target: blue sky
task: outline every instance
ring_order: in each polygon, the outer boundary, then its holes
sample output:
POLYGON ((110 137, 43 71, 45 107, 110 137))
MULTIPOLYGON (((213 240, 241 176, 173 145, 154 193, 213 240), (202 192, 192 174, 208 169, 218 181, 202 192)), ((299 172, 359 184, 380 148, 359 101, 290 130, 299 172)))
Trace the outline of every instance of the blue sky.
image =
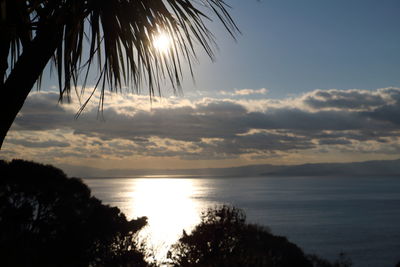
MULTIPOLYGON (((400 8, 400 2, 393 0, 309 0, 305 1, 291 0, 248 1, 236 0, 229 2, 233 8, 231 12, 242 32, 235 44, 222 28, 212 24, 221 49, 217 54, 217 63, 211 64, 205 57, 201 57, 201 64, 196 67, 197 90, 231 90, 235 88, 269 88, 270 97, 278 98, 317 89, 348 89, 352 88, 371 89, 400 85, 400 33, 400 19, 398 15, 400 8)), ((185 91, 190 91, 192 86, 190 79, 185 85, 185 91)))
POLYGON ((216 62, 212 63, 203 53, 199 52, 200 63, 195 66, 196 85, 193 84, 188 71, 184 73, 183 96, 174 96, 166 86, 163 91, 164 98, 154 100, 151 106, 147 95, 107 94, 104 109, 104 120, 97 119, 97 95, 77 121, 73 119, 80 105, 76 102, 61 105, 57 103, 58 95, 55 91, 56 80, 45 79, 40 93, 35 92, 31 94, 9 133, 2 149, 2 158, 24 158, 64 166, 70 170, 78 170, 82 167, 105 168, 191 168, 224 167, 254 164, 298 164, 312 162, 344 162, 400 158, 400 11, 400 0, 278 0, 260 1, 229 0, 233 16, 242 32, 235 43, 218 22, 208 24, 216 37, 220 49, 216 54, 216 62))

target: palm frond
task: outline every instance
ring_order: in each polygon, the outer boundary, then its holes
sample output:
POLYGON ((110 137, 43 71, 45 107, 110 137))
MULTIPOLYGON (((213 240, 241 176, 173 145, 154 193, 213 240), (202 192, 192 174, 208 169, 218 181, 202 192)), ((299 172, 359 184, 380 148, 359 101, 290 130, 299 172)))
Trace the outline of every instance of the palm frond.
MULTIPOLYGON (((118 92, 125 88, 137 93, 144 87, 148 88, 150 96, 160 94, 161 80, 169 80, 175 90, 180 90, 183 63, 187 65, 193 75, 192 63, 196 59, 196 51, 199 47, 205 51, 210 58, 214 59, 215 39, 205 23, 213 17, 218 18, 233 37, 239 31, 228 12, 229 6, 222 0, 65 0, 30 0, 26 1, 0 0, 1 14, 0 30, 2 35, 8 37, 2 39, 0 49, 10 51, 6 59, 9 63, 8 72, 17 64, 21 52, 45 27, 49 23, 59 24, 62 36, 61 41, 55 50, 52 62, 56 70, 60 92, 60 100, 70 97, 72 87, 77 91, 79 82, 83 89, 78 94, 83 94, 91 73, 96 72, 95 89, 99 88, 103 102, 105 89, 118 92), (162 53, 153 47, 154 38, 162 30, 174 41, 167 53, 162 53), (97 64, 97 70, 93 69, 97 64)), ((3 77, 7 78, 7 72, 3 72, 3 77)), ((82 110, 87 102, 83 102, 82 110)))

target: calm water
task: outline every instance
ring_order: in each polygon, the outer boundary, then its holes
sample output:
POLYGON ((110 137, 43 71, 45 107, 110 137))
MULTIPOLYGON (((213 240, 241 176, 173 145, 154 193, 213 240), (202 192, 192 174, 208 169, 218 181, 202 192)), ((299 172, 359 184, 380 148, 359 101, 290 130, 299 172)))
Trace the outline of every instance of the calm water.
POLYGON ((283 177, 275 178, 249 177, 247 178, 199 178, 195 179, 173 178, 157 179, 151 178, 101 179, 84 179, 94 194, 108 204, 117 206, 130 218, 146 215, 149 219, 149 225, 145 232, 152 247, 157 251, 159 256, 165 253, 166 247, 177 239, 184 229, 188 230, 199 221, 200 212, 210 206, 221 203, 230 203, 245 210, 249 221, 269 226, 273 234, 283 235, 301 247, 308 253, 315 253, 330 259, 335 259, 338 253, 345 252, 353 259, 354 266, 365 267, 377 267, 394 266, 400 259, 400 177, 370 177, 366 178, 354 177, 283 177))

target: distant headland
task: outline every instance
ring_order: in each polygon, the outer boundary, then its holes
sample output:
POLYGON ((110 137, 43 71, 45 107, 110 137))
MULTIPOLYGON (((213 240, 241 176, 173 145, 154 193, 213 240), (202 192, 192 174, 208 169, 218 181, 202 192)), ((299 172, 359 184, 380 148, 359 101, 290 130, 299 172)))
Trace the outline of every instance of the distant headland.
POLYGON ((271 165, 267 164, 261 165, 250 165, 237 167, 223 168, 187 169, 129 169, 105 169, 86 167, 80 167, 69 165, 60 165, 69 175, 90 178, 110 178, 133 177, 160 178, 170 177, 177 178, 225 177, 276 176, 400 176, 400 159, 396 160, 389 160, 356 162, 346 163, 315 163, 296 165, 271 165))

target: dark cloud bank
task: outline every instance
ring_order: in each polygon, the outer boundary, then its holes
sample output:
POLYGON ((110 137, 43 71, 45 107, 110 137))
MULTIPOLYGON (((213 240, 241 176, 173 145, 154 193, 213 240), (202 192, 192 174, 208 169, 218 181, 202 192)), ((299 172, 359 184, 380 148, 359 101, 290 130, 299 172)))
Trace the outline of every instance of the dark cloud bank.
MULTIPOLYGON (((136 107, 130 102, 107 106, 104 111, 105 121, 98 120, 97 107, 88 108, 78 120, 74 120, 75 110, 63 105, 56 105, 59 96, 54 93, 44 93, 32 95, 15 122, 14 131, 30 131, 64 129, 72 130, 75 136, 95 137, 99 146, 107 142, 107 149, 103 152, 125 155, 137 154, 151 156, 177 156, 184 159, 209 159, 234 158, 246 153, 254 157, 272 157, 277 153, 293 152, 311 149, 322 149, 333 148, 339 150, 366 153, 390 153, 395 154, 400 152, 400 145, 398 140, 400 129, 400 88, 387 88, 372 91, 362 90, 316 90, 297 98, 278 101, 259 100, 245 101, 212 98, 193 101, 189 104, 182 104, 154 108, 149 112, 136 107), (365 149, 365 144, 377 144, 375 149, 365 149), (256 110, 252 108, 254 103, 263 108, 256 110), (390 145, 391 150, 384 150, 383 145, 390 145), (165 140, 160 150, 160 140, 165 140), (121 139, 127 142, 121 145, 121 139), (178 146, 180 149, 171 149, 178 146)), ((8 142, 28 147, 67 147, 69 142, 52 140, 35 143, 17 139, 12 139, 8 142)))

